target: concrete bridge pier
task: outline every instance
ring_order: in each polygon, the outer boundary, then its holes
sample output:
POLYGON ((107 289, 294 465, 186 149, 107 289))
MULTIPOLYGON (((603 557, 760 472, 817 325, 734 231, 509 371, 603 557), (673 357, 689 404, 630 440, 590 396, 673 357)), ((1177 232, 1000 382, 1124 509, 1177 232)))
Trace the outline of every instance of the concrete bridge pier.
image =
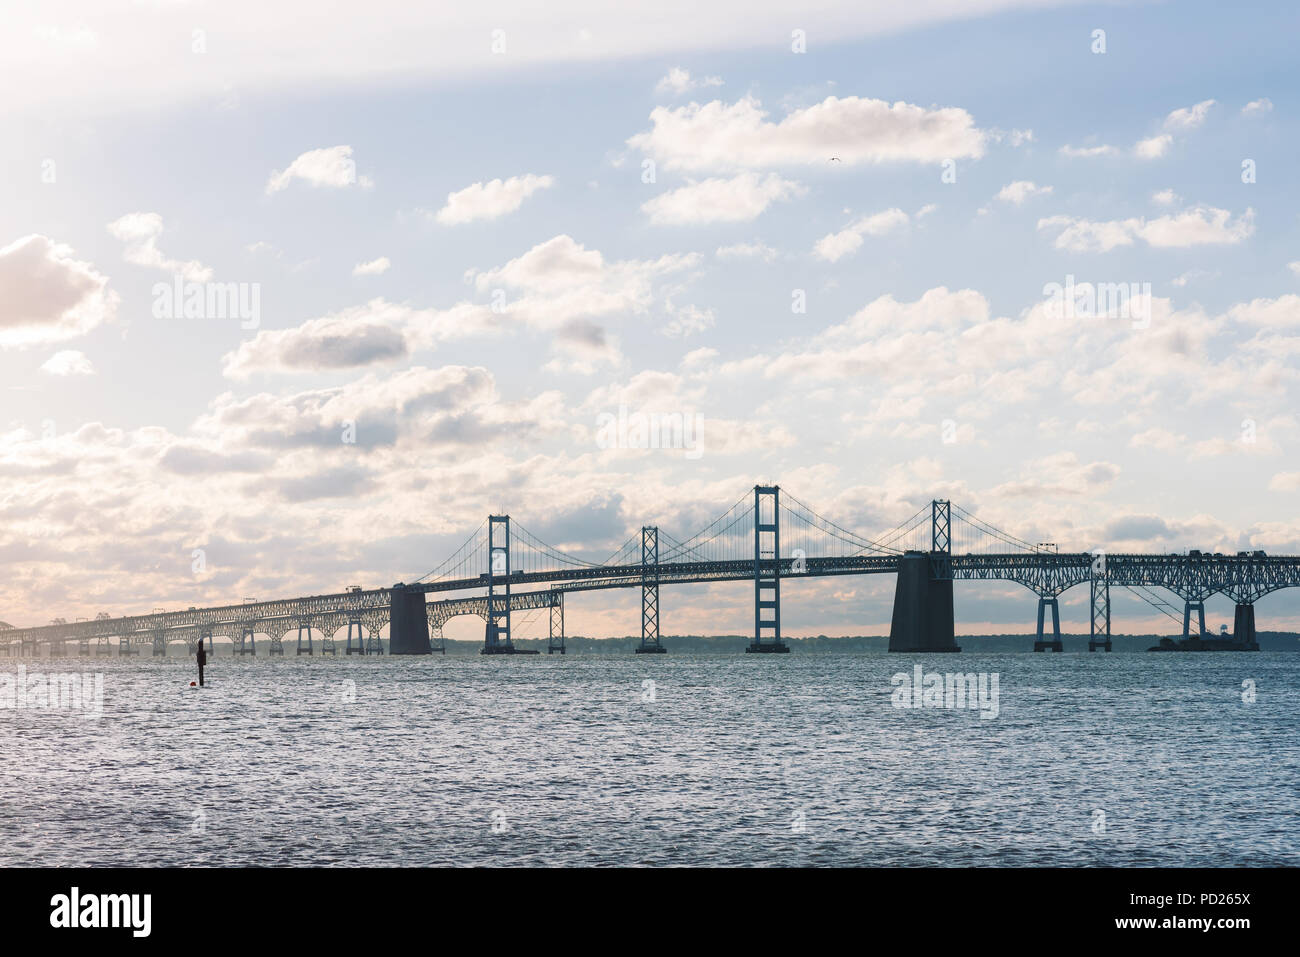
MULTIPOLYGON (((399 583, 391 589, 389 651, 390 655, 426 655, 432 652, 429 636, 428 614, 424 594, 418 591, 408 591, 403 583, 399 583)), ((351 626, 349 626, 349 653, 351 653, 351 626)))
POLYGON ((1039 652, 1049 650, 1055 652, 1063 651, 1060 629, 1059 604, 1056 597, 1048 598, 1040 595, 1038 606, 1037 629, 1037 635, 1032 651, 1039 652), (1051 610, 1053 630, 1051 640, 1044 640, 1045 612, 1050 605, 1051 610))
POLYGON ((889 652, 960 652, 955 642, 953 599, 953 583, 951 579, 932 579, 930 555, 919 551, 908 551, 899 560, 889 647, 889 652))
POLYGON ((1193 636, 1191 632, 1191 624, 1194 611, 1198 619, 1198 627, 1194 636, 1198 638, 1206 634, 1205 613, 1204 599, 1200 601, 1185 601, 1183 632, 1183 638, 1187 639, 1193 636))
POLYGON ((1252 603, 1237 603, 1235 609, 1233 637, 1235 641, 1240 643, 1250 650, 1259 650, 1256 633, 1254 607, 1252 603))
POLYGON ((133 656, 138 653, 132 646, 129 638, 119 638, 119 643, 118 652, 119 656, 133 656))

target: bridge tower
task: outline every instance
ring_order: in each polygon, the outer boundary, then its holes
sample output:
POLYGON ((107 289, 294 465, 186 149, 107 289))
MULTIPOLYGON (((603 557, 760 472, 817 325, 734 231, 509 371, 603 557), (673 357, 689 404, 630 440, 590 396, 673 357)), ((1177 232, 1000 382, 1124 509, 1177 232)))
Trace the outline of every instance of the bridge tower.
POLYGON ((298 623, 297 632, 297 637, 296 656, 301 656, 305 652, 308 656, 312 656, 314 652, 312 638, 312 634, 311 623, 309 619, 300 619, 298 623), (306 640, 306 645, 304 650, 304 636, 306 640))
POLYGON ((951 562, 951 505, 949 500, 932 500, 931 552, 909 550, 899 559, 889 645, 889 652, 959 652, 960 648, 955 643, 955 627, 951 562))
POLYGON ((780 595, 779 486, 756 486, 754 490, 754 584, 755 588, 754 641, 745 650, 750 653, 789 653, 789 647, 781 640, 780 613, 780 595))
POLYGON ((510 543, 510 524, 509 515, 490 515, 488 531, 488 590, 486 608, 485 645, 480 654, 514 654, 515 650, 511 638, 511 620, 510 597, 511 590, 510 543))
POLYGON ((1106 652, 1112 651, 1109 580, 1105 568, 1105 555, 1098 555, 1092 563, 1090 578, 1090 629, 1089 652, 1096 651, 1099 647, 1106 652))
POLYGON ((552 603, 549 609, 549 615, 548 654, 558 653, 562 655, 566 654, 564 639, 564 591, 554 591, 551 597, 552 603))
POLYGON ((255 631, 252 623, 241 625, 240 634, 240 639, 238 647, 236 651, 238 655, 256 655, 255 638, 255 631))
POLYGON ((1182 636, 1185 640, 1191 637, 1190 630, 1193 612, 1197 612, 1198 626, 1195 637, 1200 638, 1206 636, 1205 611, 1205 604, 1203 598, 1197 601, 1185 600, 1183 631, 1182 636))
POLYGON ((634 651, 638 654, 661 654, 667 652, 660 642, 658 526, 643 526, 641 532, 642 597, 641 606, 641 643, 634 651))

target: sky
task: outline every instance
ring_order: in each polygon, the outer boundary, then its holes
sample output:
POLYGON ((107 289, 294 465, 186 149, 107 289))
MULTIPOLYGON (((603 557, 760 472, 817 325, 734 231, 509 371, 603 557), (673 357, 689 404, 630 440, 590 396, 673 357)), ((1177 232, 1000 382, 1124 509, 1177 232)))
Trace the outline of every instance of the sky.
MULTIPOLYGON (((386 585, 419 577, 453 551, 491 512, 507 512, 550 544, 594 558, 608 554, 646 523, 685 539, 758 483, 777 483, 842 526, 875 535, 943 497, 1023 539, 1073 550, 1299 552, 1300 202, 1294 49, 1300 13, 1288 3, 1058 2, 659 3, 639 10, 587 2, 481 3, 453 14, 402 3, 10 2, 0 46, 0 559, 0 618, 16 625, 386 585), (662 449, 607 424, 664 415, 696 426, 662 449)), ((784 590, 783 628, 791 635, 887 634, 894 581, 879 576, 804 581, 784 590)), ((752 622, 752 589, 733 583, 664 590, 663 633, 744 633, 752 622)), ((958 633, 1032 631, 1037 603, 1021 585, 981 581, 956 587, 958 633)), ((569 634, 637 634, 638 593, 578 595, 565 611, 569 634)), ((1174 623, 1131 594, 1114 596, 1115 632, 1169 632, 1174 623)), ((1300 629, 1300 597, 1278 592, 1258 604, 1259 629, 1300 629)), ((1087 631, 1086 589, 1062 597, 1063 630, 1087 631)), ((449 637, 481 637, 482 622, 458 618, 449 637)), ((541 615, 515 623, 516 638, 546 633, 541 615)), ((1232 619, 1229 600, 1209 605, 1211 627, 1232 619)))

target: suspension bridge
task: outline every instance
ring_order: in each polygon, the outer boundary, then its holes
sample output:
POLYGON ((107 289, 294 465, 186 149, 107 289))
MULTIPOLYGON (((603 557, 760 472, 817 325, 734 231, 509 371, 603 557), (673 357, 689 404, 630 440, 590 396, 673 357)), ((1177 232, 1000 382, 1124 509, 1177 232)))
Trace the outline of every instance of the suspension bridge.
POLYGON ((758 485, 698 532, 680 538, 657 526, 644 526, 610 556, 598 561, 553 547, 507 515, 490 515, 449 558, 417 579, 374 590, 355 586, 338 593, 117 617, 107 615, 24 628, 0 624, 0 645, 12 655, 67 654, 73 642, 78 654, 138 654, 143 646, 162 656, 171 642, 184 641, 192 654, 202 641, 213 652, 213 637, 229 638, 236 655, 256 655, 258 634, 270 655, 285 655, 285 645, 293 641, 295 654, 337 654, 341 631, 345 655, 383 653, 383 628, 387 627, 389 654, 444 653, 443 626, 458 615, 476 615, 485 622, 483 654, 534 654, 514 645, 511 622, 524 611, 549 615, 547 653, 564 653, 564 602, 574 592, 616 588, 641 590, 641 640, 636 653, 660 654, 660 588, 677 584, 735 581, 753 582, 753 653, 785 653, 790 649, 782 637, 781 588, 807 578, 878 573, 897 576, 888 649, 899 652, 955 652, 954 581, 1003 580, 1020 583, 1039 598, 1034 651, 1061 651, 1059 597, 1075 585, 1090 589, 1090 651, 1111 651, 1111 589, 1126 588, 1177 620, 1177 609, 1154 589, 1166 590, 1182 600, 1183 638, 1205 637, 1205 600, 1219 593, 1235 601, 1234 646, 1257 651, 1254 604, 1273 590, 1300 586, 1300 556, 1273 556, 1259 550, 1228 555, 1195 550, 1174 554, 1062 552, 1053 544, 1031 544, 997 528, 947 500, 933 500, 896 527, 868 536, 827 518, 779 486, 758 485))

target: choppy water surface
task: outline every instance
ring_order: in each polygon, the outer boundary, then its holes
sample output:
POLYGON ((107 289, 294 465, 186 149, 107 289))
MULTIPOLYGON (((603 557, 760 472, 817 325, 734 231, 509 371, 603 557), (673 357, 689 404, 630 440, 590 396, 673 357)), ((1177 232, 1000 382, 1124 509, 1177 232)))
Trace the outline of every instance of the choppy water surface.
POLYGON ((72 711, 0 710, 0 865, 626 865, 1300 865, 1300 654, 963 654, 956 656, 845 655, 462 658, 215 659, 210 666, 211 688, 187 691, 194 663, 178 659, 25 661, 27 669, 104 672, 104 715, 95 722, 72 711), (929 670, 999 673, 1000 714, 986 721, 975 711, 894 708, 890 676, 919 663, 929 670), (1256 682, 1256 701, 1241 700, 1245 679, 1256 682))

